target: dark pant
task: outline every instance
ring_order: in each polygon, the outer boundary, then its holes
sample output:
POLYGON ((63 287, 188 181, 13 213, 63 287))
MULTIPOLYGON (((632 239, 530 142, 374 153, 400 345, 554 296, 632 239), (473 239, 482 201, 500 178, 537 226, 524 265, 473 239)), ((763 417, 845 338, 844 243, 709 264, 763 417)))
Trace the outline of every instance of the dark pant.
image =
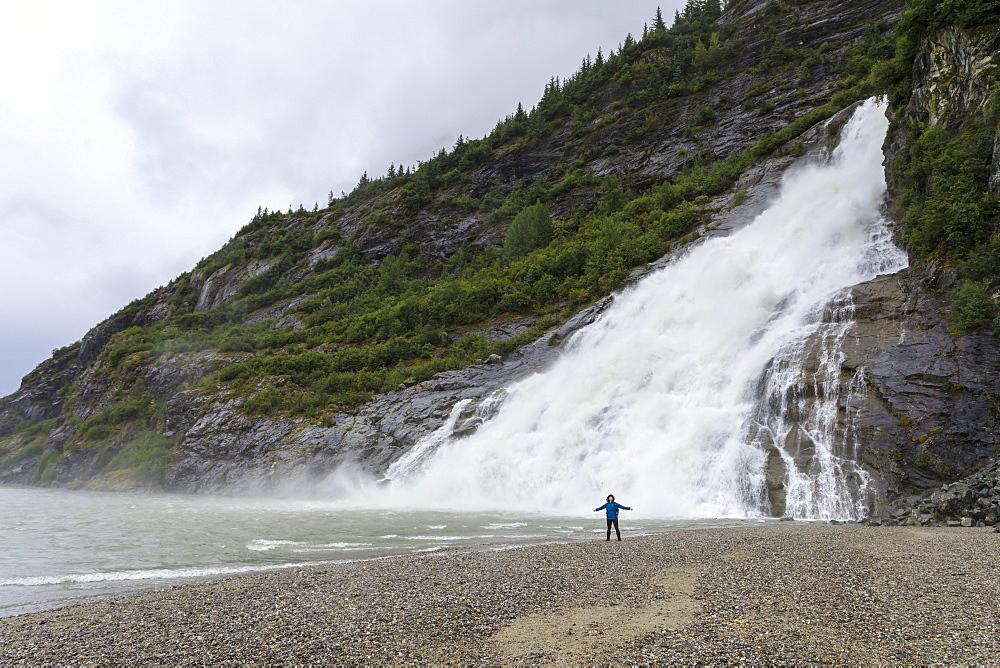
POLYGON ((611 530, 613 524, 618 539, 620 542, 621 536, 617 518, 607 518, 607 540, 610 540, 611 530))

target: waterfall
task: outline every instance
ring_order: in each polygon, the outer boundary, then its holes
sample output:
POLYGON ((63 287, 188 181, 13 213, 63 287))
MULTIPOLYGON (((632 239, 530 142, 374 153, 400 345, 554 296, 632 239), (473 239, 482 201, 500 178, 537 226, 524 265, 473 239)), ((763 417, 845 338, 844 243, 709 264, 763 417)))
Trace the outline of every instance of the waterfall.
MULTIPOLYGON (((866 481, 852 459, 853 440, 846 442, 839 421, 840 343, 850 323, 849 286, 904 267, 906 256, 893 246, 879 213, 885 190, 881 148, 887 126, 883 106, 868 100, 845 126, 839 146, 826 164, 810 164, 790 170, 774 203, 749 225, 727 237, 712 238, 622 293, 597 322, 577 333, 563 356, 549 369, 508 387, 498 410, 471 435, 454 436, 447 425, 399 461, 393 483, 379 490, 387 503, 446 508, 528 510, 575 513, 596 506, 609 493, 650 515, 665 517, 749 517, 771 514, 768 466, 781 468, 787 511, 802 517, 852 517, 858 515, 866 481), (806 359, 813 360, 815 372, 803 368, 806 359)), ((463 407, 456 408, 449 423, 454 426, 463 407)))
POLYGON ((410 478, 423 470, 429 458, 439 446, 460 433, 474 430, 492 417, 502 404, 505 393, 499 390, 486 397, 475 406, 472 415, 462 419, 465 412, 472 402, 471 398, 456 402, 443 425, 416 444, 389 466, 385 475, 386 481, 410 478))

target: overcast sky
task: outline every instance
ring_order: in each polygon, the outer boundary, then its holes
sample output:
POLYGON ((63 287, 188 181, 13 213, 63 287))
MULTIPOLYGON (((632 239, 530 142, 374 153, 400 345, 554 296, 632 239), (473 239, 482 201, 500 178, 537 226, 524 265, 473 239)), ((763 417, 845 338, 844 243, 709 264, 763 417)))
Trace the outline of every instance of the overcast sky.
POLYGON ((684 0, 284 0, 56 1, 0 2, 0 343, 0 397, 16 390, 21 378, 57 348, 79 340, 88 329, 134 299, 166 283, 221 246, 262 206, 272 210, 325 203, 329 192, 351 191, 362 172, 383 174, 391 163, 413 164, 454 143, 459 134, 480 138, 522 101, 527 109, 536 104, 550 76, 572 76, 585 55, 617 48, 629 32, 639 37, 659 4, 668 18, 684 0))

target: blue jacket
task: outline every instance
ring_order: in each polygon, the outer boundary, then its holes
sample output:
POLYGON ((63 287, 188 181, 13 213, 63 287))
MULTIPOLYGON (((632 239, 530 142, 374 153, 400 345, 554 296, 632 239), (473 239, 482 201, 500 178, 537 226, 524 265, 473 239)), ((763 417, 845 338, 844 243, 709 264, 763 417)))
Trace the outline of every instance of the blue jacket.
POLYGON ((630 509, 632 508, 621 505, 616 502, 609 502, 595 509, 595 512, 605 508, 606 510, 607 519, 618 519, 618 509, 632 510, 630 509))

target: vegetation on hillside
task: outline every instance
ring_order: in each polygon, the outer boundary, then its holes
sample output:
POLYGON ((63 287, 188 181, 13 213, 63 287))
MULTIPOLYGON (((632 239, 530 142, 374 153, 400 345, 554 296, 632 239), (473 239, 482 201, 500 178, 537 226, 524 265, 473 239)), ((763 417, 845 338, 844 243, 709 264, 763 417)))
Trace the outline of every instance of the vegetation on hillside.
MULTIPOLYGON (((782 29, 802 21, 800 9, 816 0, 771 0, 744 18, 747 2, 735 0, 724 9, 719 0, 689 0, 668 28, 659 11, 638 39, 629 34, 617 50, 586 57, 573 77, 549 81, 538 104, 527 111, 520 105, 481 140, 459 137, 454 146, 414 166, 390 165, 384 176, 363 175, 352 192, 330 197, 326 208, 280 212, 262 210, 227 244, 170 285, 126 307, 116 318, 143 313, 165 298, 168 316, 150 325, 127 328, 113 335, 90 370, 117 395, 106 407, 83 420, 73 417, 75 387, 66 386, 63 415, 45 428, 71 432, 66 445, 42 460, 45 471, 75 448, 106 448, 105 472, 134 470, 138 479, 155 482, 169 464, 176 439, 163 437, 165 408, 143 385, 140 370, 168 355, 211 350, 228 363, 199 381, 202 390, 237 399, 245 415, 287 414, 314 419, 356 407, 371 396, 498 354, 507 354, 622 285, 633 268, 660 257, 674 245, 692 240, 709 212, 713 197, 726 192, 745 170, 816 123, 900 78, 893 69, 907 53, 885 37, 889 26, 874 21, 855 45, 810 47, 782 42, 782 29), (788 115, 744 149, 720 156, 706 149, 683 150, 681 167, 665 180, 640 172, 607 173, 594 167, 674 123, 683 109, 686 137, 713 128, 721 114, 734 110, 767 118, 780 103, 815 95, 816 77, 830 78, 804 113, 788 115), (752 72, 757 82, 738 100, 705 94, 736 71, 749 44, 754 44, 752 72), (229 272, 249 272, 234 295, 205 310, 195 308, 207 280, 229 272), (430 228, 447 241, 463 221, 475 221, 476 236, 442 249, 416 236, 430 228), (485 335, 491 323, 513 320, 531 325, 516 337, 492 341, 485 335), (524 176, 525 155, 554 150, 562 156, 550 167, 524 176), (502 179, 482 177, 501 166, 512 173, 502 179)), ((40 431, 0 445, 13 450, 38 447, 40 431)), ((985 236, 978 232, 961 257, 973 262, 985 236)), ((934 198, 915 189, 913 197, 934 198)))
MULTIPOLYGON (((846 83, 833 99, 737 155, 724 159, 702 155, 675 179, 635 192, 615 176, 598 176, 587 166, 583 155, 540 178, 476 196, 469 180, 473 171, 501 156, 548 139, 567 124, 582 154, 598 149, 585 141, 613 116, 644 110, 650 118, 631 133, 643 133, 661 122, 659 103, 688 96, 717 82, 742 46, 733 21, 717 25, 722 9, 718 0, 690 1, 668 30, 659 14, 639 41, 628 35, 618 51, 585 58, 576 75, 564 81, 550 80, 538 105, 527 112, 520 106, 482 140, 459 139, 454 147, 411 169, 391 165, 385 177, 363 175, 357 186, 324 210, 282 213, 262 211, 224 248, 196 268, 203 275, 253 260, 272 262, 269 268, 243 284, 236 299, 216 308, 175 318, 177 330, 148 336, 163 339, 151 353, 197 347, 256 353, 257 357, 218 372, 210 381, 250 383, 265 377, 282 377, 283 385, 243 404, 253 412, 298 411, 347 407, 407 380, 420 381, 444 369, 459 367, 490 354, 508 352, 556 321, 620 287, 633 267, 655 259, 704 220, 706 198, 724 192, 748 166, 816 122, 871 92, 864 73, 886 44, 875 26, 843 68, 846 83), (462 248, 448 258, 432 257, 410 242, 375 264, 360 257, 356 243, 368 226, 389 218, 406 238, 407 216, 442 200, 449 200, 459 211, 487 218, 491 228, 507 231, 502 244, 462 248), (520 339, 489 344, 479 336, 453 337, 448 332, 509 314, 537 316, 540 323, 520 339), (239 324, 254 310, 295 297, 306 297, 297 307, 304 329, 272 329, 271 323, 239 324), (321 220, 342 217, 360 204, 368 211, 366 224, 345 240, 336 228, 316 229, 321 220), (591 194, 590 201, 562 219, 551 220, 546 207, 574 191, 591 194), (308 265, 309 251, 326 241, 338 243, 337 253, 312 265, 308 279, 292 282, 287 275, 308 265)), ((808 70, 823 54, 782 46, 774 28, 794 9, 773 0, 753 19, 769 37, 758 70, 808 70)), ((183 285, 173 295, 175 302, 190 306, 195 293, 183 285)), ((691 123, 712 124, 716 112, 702 106, 691 123)), ((104 353, 113 357, 117 346, 131 346, 139 334, 131 332, 104 353)), ((763 86, 742 101, 753 105, 767 89, 763 86)))
POLYGON ((875 79, 889 94, 895 113, 904 121, 898 129, 903 135, 903 146, 889 167, 889 176, 897 191, 906 240, 919 258, 957 267, 960 281, 949 293, 958 331, 989 329, 1000 331, 1000 318, 995 300, 990 296, 1000 290, 1000 201, 988 189, 995 137, 1000 129, 1000 78, 994 72, 992 93, 982 113, 970 114, 958 123, 933 125, 904 119, 913 88, 912 73, 921 41, 948 27, 974 32, 987 28, 1000 29, 1000 0, 911 0, 899 24, 894 58, 879 66, 875 79))

